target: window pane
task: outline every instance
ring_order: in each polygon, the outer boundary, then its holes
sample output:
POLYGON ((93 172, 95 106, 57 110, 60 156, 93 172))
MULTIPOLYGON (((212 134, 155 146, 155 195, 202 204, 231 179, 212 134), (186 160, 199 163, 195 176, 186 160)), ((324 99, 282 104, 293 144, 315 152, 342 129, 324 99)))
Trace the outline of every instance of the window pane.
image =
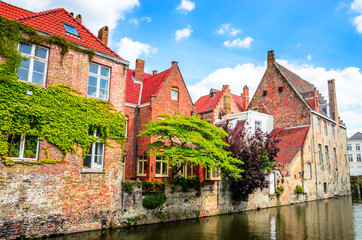
POLYGON ((36 158, 37 146, 37 137, 31 136, 26 136, 25 138, 24 155, 25 158, 36 158))
POLYGON ((86 155, 86 157, 83 162, 83 167, 87 168, 91 168, 91 156, 90 155, 86 155))
POLYGON ((42 73, 33 72, 32 81, 32 82, 36 84, 43 85, 44 74, 42 73))
POLYGON ((25 43, 21 42, 19 44, 19 51, 26 54, 31 55, 31 53, 32 45, 30 44, 25 43))
POLYGON ((162 163, 163 166, 162 171, 163 176, 164 175, 168 175, 167 163, 166 165, 166 163, 162 163))
POLYGON ((89 86, 93 86, 96 87, 97 85, 97 78, 92 76, 89 76, 88 84, 89 86))
POLYGON ((96 156, 95 159, 95 168, 99 168, 98 169, 102 167, 103 163, 102 161, 103 157, 101 156, 96 156))
POLYGON ((63 24, 65 29, 67 33, 70 33, 74 35, 78 36, 78 33, 75 27, 70 25, 64 24, 63 24))
POLYGON ((46 72, 45 71, 45 63, 43 62, 38 61, 34 60, 34 68, 33 66, 34 71, 42 73, 46 72))
POLYGON ((141 174, 143 173, 143 162, 138 162, 138 173, 141 174))
POLYGON ((17 78, 24 81, 28 81, 28 77, 29 71, 25 69, 20 68, 17 72, 17 78))
POLYGON ((107 89, 108 89, 108 80, 102 79, 100 79, 100 88, 107 89))
POLYGON ((88 86, 88 96, 95 97, 96 97, 96 87, 94 87, 88 86))
POLYGON ((95 147, 95 155, 99 156, 103 156, 103 143, 97 142, 95 144, 96 149, 95 147))
POLYGON ((8 156, 11 157, 15 157, 15 158, 19 157, 19 153, 21 137, 20 135, 15 135, 17 136, 13 136, 9 137, 8 141, 9 145, 9 149, 8 156))
POLYGON ((109 77, 109 68, 108 68, 101 66, 101 74, 102 76, 109 77))
POLYGON ((160 174, 161 172, 161 162, 156 162, 156 167, 155 174, 160 174))
POLYGON ((90 66, 89 72, 90 71, 92 73, 93 73, 97 74, 98 72, 98 66, 95 64, 91 63, 90 66))
POLYGON ((21 66, 20 67, 25 69, 29 69, 30 64, 30 60, 24 59, 24 57, 21 63, 21 66))
POLYGON ((35 56, 41 58, 46 59, 47 57, 47 49, 39 47, 40 46, 36 46, 35 49, 35 56))
POLYGON ((99 92, 99 98, 104 99, 108 99, 108 91, 104 89, 100 89, 99 92))

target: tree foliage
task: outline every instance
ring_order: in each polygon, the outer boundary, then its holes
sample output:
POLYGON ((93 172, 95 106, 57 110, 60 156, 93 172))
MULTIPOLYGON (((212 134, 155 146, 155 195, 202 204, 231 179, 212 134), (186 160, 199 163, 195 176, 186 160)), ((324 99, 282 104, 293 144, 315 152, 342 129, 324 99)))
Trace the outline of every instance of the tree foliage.
POLYGON ((279 151, 277 144, 280 141, 270 134, 266 134, 258 129, 256 130, 255 134, 248 133, 242 128, 228 129, 228 122, 223 123, 225 129, 229 136, 226 141, 229 145, 228 150, 232 153, 232 157, 242 160, 244 164, 237 164, 238 167, 244 170, 241 175, 241 178, 236 179, 232 178, 228 178, 232 199, 236 201, 247 200, 249 194, 253 193, 258 188, 262 189, 269 186, 269 182, 266 177, 276 165, 275 164, 277 160, 276 158, 279 151))
POLYGON ((176 116, 166 115, 159 115, 164 120, 152 121, 145 125, 147 129, 139 134, 157 138, 158 139, 149 145, 151 155, 163 157, 165 162, 169 162, 171 166, 175 166, 173 169, 173 177, 185 164, 191 164, 200 165, 203 167, 220 168, 226 171, 234 178, 240 177, 242 170, 237 167, 238 164, 242 164, 242 161, 230 156, 230 152, 223 149, 229 145, 222 140, 229 136, 225 131, 214 126, 196 116, 185 116, 181 114, 176 114, 176 116))

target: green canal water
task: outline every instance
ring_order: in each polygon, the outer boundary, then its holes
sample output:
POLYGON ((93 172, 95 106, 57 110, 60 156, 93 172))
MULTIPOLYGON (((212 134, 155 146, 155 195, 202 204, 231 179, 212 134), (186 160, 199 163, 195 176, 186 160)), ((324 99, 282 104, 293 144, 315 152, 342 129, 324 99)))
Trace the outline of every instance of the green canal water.
POLYGON ((199 219, 160 224, 135 227, 129 230, 96 231, 62 236, 51 239, 74 240, 163 240, 213 240, 220 239, 224 240, 243 239, 281 239, 285 240, 314 239, 330 239, 334 240, 345 239, 362 239, 362 198, 354 196, 347 196, 338 198, 280 207, 219 216, 199 219))

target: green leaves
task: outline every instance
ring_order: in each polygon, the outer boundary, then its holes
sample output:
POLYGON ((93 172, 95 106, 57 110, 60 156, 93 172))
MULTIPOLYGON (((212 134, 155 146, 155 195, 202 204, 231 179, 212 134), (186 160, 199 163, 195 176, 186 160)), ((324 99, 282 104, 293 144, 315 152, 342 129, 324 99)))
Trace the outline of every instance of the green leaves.
MULTIPOLYGON (((241 170, 234 165, 241 162, 240 160, 230 157, 230 153, 224 150, 224 147, 228 145, 222 140, 229 136, 226 132, 202 120, 197 116, 185 116, 178 113, 176 116, 164 115, 159 116, 165 120, 151 121, 146 125, 146 130, 142 132, 139 136, 146 135, 149 137, 157 137, 158 140, 150 144, 150 154, 156 156, 161 156, 173 166, 189 163, 203 166, 213 168, 219 167, 232 173, 235 178, 240 177, 241 170)), ((172 174, 175 175, 176 171, 172 174)))
POLYGON ((125 122, 124 116, 120 113, 115 111, 114 107, 109 103, 105 103, 99 100, 87 98, 77 95, 75 90, 63 85, 53 85, 45 89, 37 85, 33 85, 17 80, 15 73, 10 73, 4 70, 4 65, 0 64, 0 137, 0 152, 1 156, 6 156, 9 150, 6 147, 8 136, 20 134, 32 135, 41 138, 45 138, 48 142, 57 146, 65 154, 68 152, 76 152, 75 144, 87 150, 92 142, 96 141, 95 137, 89 136, 89 131, 97 129, 101 136, 101 141, 105 142, 108 139, 113 139, 123 145, 124 144, 125 122), (26 96, 26 91, 31 91, 33 96, 26 96))

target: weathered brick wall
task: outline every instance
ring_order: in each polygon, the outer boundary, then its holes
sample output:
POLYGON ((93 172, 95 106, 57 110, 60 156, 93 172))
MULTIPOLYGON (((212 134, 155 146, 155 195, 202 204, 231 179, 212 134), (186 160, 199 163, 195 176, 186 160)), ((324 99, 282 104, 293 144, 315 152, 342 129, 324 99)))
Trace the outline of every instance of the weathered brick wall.
POLYGON ((251 110, 257 107, 259 112, 273 115, 274 123, 275 128, 299 126, 310 124, 310 111, 306 105, 288 83, 273 64, 268 66, 266 71, 250 103, 248 109, 251 110), (279 87, 284 88, 280 94, 279 87), (266 91, 267 95, 263 96, 263 91, 266 91))

